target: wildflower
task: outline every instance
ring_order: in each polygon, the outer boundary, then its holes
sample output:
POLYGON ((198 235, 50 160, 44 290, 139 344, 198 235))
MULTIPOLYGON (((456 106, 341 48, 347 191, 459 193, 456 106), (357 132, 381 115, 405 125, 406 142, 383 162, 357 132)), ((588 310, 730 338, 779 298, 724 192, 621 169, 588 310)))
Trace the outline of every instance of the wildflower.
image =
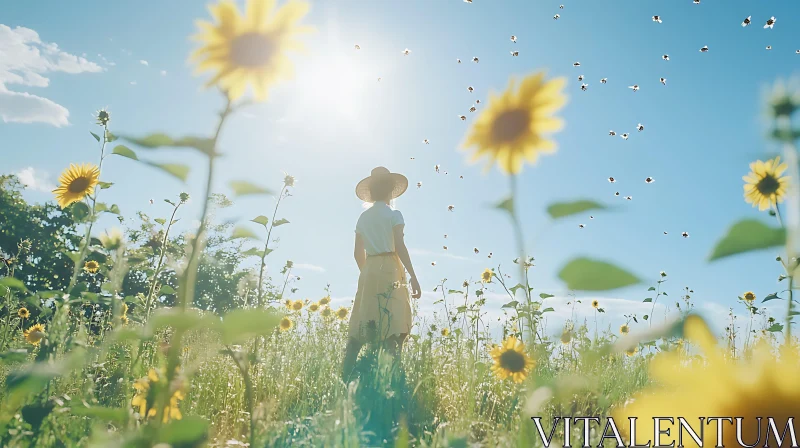
POLYGON ((262 101, 267 98, 269 87, 277 81, 291 77, 294 68, 284 52, 288 50, 301 50, 304 46, 292 38, 313 28, 297 26, 297 22, 305 16, 309 8, 308 3, 291 0, 272 15, 273 0, 248 0, 245 15, 241 14, 233 1, 224 0, 209 9, 217 24, 203 21, 197 23, 202 32, 195 37, 204 45, 193 53, 192 59, 198 62, 197 72, 214 71, 215 75, 206 86, 218 85, 233 102, 243 96, 248 85, 252 86, 257 100, 262 101))
POLYGON ((317 302, 313 302, 315 303, 311 303, 308 308, 309 312, 317 312, 320 308, 320 304, 317 302))
POLYGON ((751 291, 747 291, 742 296, 744 300, 748 302, 752 302, 756 299, 756 295, 751 291))
POLYGON ((296 179, 295 178, 295 177, 288 174, 286 174, 284 178, 284 185, 287 187, 293 187, 296 179))
POLYGON ((626 324, 624 324, 620 326, 619 330, 621 335, 626 335, 628 334, 630 330, 628 325, 626 324))
MULTIPOLYGON (((645 435, 653 431, 652 416, 683 416, 688 422, 697 422, 699 416, 734 416, 742 418, 741 432, 730 430, 722 432, 722 439, 717 441, 717 430, 699 432, 703 446, 740 446, 736 439, 752 443, 770 430, 756 424, 756 417, 771 416, 778 431, 784 430, 790 418, 798 414, 800 399, 800 381, 788 372, 796 372, 800 363, 800 354, 795 347, 788 344, 782 347, 779 354, 773 355, 767 345, 756 346, 753 351, 752 358, 734 360, 725 355, 724 350, 717 345, 716 339, 703 320, 697 316, 689 316, 684 323, 684 336, 703 350, 704 362, 686 363, 680 352, 667 352, 658 355, 651 363, 650 374, 659 387, 646 389, 636 396, 633 403, 615 410, 612 415, 618 421, 627 421, 629 416, 638 417, 637 432, 645 435)), ((785 438, 781 444, 765 440, 760 443, 771 446, 788 445, 785 438)))
POLYGON ((340 320, 345 320, 347 317, 349 312, 347 308, 342 306, 336 310, 336 317, 340 320))
POLYGON ((104 248, 111 251, 119 249, 123 243, 123 235, 121 230, 117 228, 114 228, 109 231, 108 230, 99 238, 104 248))
POLYGON ((181 202, 181 203, 185 203, 189 201, 190 197, 191 196, 187 193, 184 192, 180 193, 179 198, 181 202))
POLYGON ((559 130, 564 125, 561 120, 550 115, 562 107, 567 100, 560 91, 566 82, 563 78, 545 81, 543 73, 536 73, 523 79, 517 91, 514 79, 510 81, 508 89, 500 96, 493 95, 484 110, 474 123, 469 134, 464 143, 464 147, 478 146, 473 154, 472 161, 489 156, 488 169, 495 161, 506 174, 516 174, 521 171, 524 160, 534 164, 540 153, 553 153, 556 148, 555 143, 544 138, 543 134, 559 130))
POLYGON ((521 383, 527 376, 534 364, 533 360, 529 358, 525 351, 524 343, 513 336, 509 336, 501 345, 492 349, 490 353, 494 361, 494 365, 490 368, 497 375, 500 380, 504 380, 509 377, 516 383, 521 383))
MULTIPOLYGON (((151 368, 147 376, 139 379, 134 382, 133 386, 136 392, 131 401, 131 405, 136 409, 141 416, 152 417, 156 416, 157 412, 153 406, 157 398, 155 388, 151 387, 153 383, 158 383, 161 375, 156 370, 151 368)), ((184 394, 180 389, 176 389, 169 398, 169 402, 164 406, 162 421, 165 423, 172 419, 178 420, 182 419, 182 415, 178 406, 179 401, 184 399, 184 394)))
POLYGON ((769 105, 769 113, 775 117, 789 117, 800 108, 800 79, 795 78, 786 82, 783 80, 778 80, 774 85, 768 101, 769 105))
POLYGON ((96 113, 96 121, 98 125, 102 126, 106 126, 110 120, 110 114, 106 108, 105 108, 98 110, 96 113))
POLYGON ((441 331, 441 335, 444 337, 448 337, 450 334, 450 329, 448 328, 443 328, 441 331))
POLYGON ((330 296, 327 296, 320 299, 319 304, 322 306, 328 305, 329 304, 331 299, 330 296))
POLYGON ((97 165, 91 164, 81 164, 83 165, 70 164, 70 167, 63 172, 59 179, 59 186, 52 191, 55 195, 59 206, 63 209, 67 207, 73 203, 81 201, 85 196, 92 193, 99 180, 100 171, 97 165))
POLYGON ((90 260, 85 262, 84 267, 84 271, 85 271, 92 274, 98 272, 99 268, 99 263, 94 260, 90 260))
POLYGON ((24 331, 24 337, 27 342, 35 346, 39 345, 41 341, 46 335, 45 331, 45 327, 42 323, 37 323, 24 331))
POLYGON ((292 309, 292 307, 294 303, 294 301, 290 299, 286 299, 284 302, 284 306, 285 305, 287 309, 292 309))
POLYGON ((294 324, 292 320, 288 317, 284 316, 280 321, 279 323, 279 327, 281 331, 286 331, 292 328, 294 324))
POLYGON ((28 309, 24 307, 23 307, 19 309, 17 315, 22 319, 26 319, 30 317, 30 313, 28 309))
POLYGON ((296 311, 300 311, 304 306, 304 304, 302 300, 297 300, 293 302, 291 306, 292 310, 296 311))
POLYGON ((491 282, 493 275, 493 273, 489 268, 485 269, 481 275, 481 281, 485 283, 487 283, 491 282))
POLYGON ((332 316, 333 312, 329 306, 324 306, 320 312, 320 313, 323 317, 328 318, 332 316))
POLYGON ((744 194, 746 202, 753 204, 754 207, 758 206, 760 211, 766 210, 771 206, 783 201, 784 194, 786 194, 789 178, 781 175, 788 167, 786 163, 780 164, 780 156, 765 162, 759 160, 750 164, 751 172, 742 178, 745 182, 744 189, 744 194))
POLYGON ((572 338, 572 335, 570 331, 564 330, 560 338, 561 342, 566 345, 570 343, 572 338))
POLYGON ((599 308, 599 301, 597 299, 593 299, 591 303, 591 306, 596 309, 599 308))

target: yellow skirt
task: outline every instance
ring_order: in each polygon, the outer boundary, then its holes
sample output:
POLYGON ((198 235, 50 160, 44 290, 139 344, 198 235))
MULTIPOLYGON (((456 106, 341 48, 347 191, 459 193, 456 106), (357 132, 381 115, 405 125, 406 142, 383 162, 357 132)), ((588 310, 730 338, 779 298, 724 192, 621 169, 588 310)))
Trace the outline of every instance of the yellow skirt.
POLYGON ((412 326, 412 316, 406 279, 405 270, 399 258, 395 253, 368 257, 359 277, 358 287, 349 323, 349 334, 350 338, 363 342, 379 341, 400 334, 409 334, 412 326))

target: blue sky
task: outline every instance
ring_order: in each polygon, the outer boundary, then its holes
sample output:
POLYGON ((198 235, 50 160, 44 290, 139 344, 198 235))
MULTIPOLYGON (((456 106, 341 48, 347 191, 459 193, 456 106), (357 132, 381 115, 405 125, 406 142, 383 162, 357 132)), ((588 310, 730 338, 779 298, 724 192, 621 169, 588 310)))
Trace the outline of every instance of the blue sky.
MULTIPOLYGON (((793 2, 700 1, 590 3, 559 1, 474 0, 342 1, 314 1, 307 21, 319 31, 306 39, 309 54, 296 56, 297 79, 278 85, 264 105, 253 106, 232 118, 222 134, 220 167, 214 190, 229 194, 228 181, 243 178, 278 190, 284 171, 298 177, 297 186, 278 214, 292 223, 276 230, 281 245, 269 257, 270 272, 276 273, 288 258, 302 265, 299 297, 320 297, 327 282, 342 301, 355 294, 358 270, 352 259, 353 228, 362 206, 353 193, 355 184, 378 164, 407 175, 412 186, 396 205, 405 215, 407 240, 423 289, 430 290, 444 277, 454 287, 498 264, 513 274, 515 251, 507 217, 488 207, 508 194, 508 180, 495 170, 483 175, 482 165, 469 165, 458 147, 471 123, 487 103, 489 91, 505 89, 509 78, 545 69, 549 76, 566 76, 569 102, 561 113, 567 127, 555 136, 560 151, 523 170, 519 202, 529 250, 537 259, 532 278, 537 293, 567 294, 556 273, 572 256, 585 255, 613 261, 640 276, 646 283, 600 295, 616 304, 607 322, 617 323, 624 308, 643 314, 641 301, 661 270, 668 272, 667 292, 676 300, 685 285, 695 290, 694 301, 723 327, 721 314, 743 291, 753 289, 760 298, 779 289, 776 251, 763 251, 709 264, 704 260, 730 223, 747 216, 770 220, 743 202, 741 179, 751 161, 779 150, 763 138, 769 126, 763 114, 764 86, 796 73, 800 64, 800 4, 793 2), (616 210, 552 222, 545 213, 547 203, 582 198, 592 199, 616 206, 616 210), (610 129, 631 134, 630 140, 607 136, 610 129), (773 30, 761 28, 770 15, 778 18, 773 30), (589 90, 582 92, 577 76, 584 75, 589 90), (467 111, 476 99, 483 101, 473 115, 467 111), (749 15, 754 23, 745 29, 739 23, 749 15)), ((93 162, 97 159, 92 112, 108 105, 114 132, 133 134, 163 131, 176 135, 210 133, 222 101, 218 93, 204 89, 186 59, 194 47, 195 19, 207 19, 206 3, 192 0, 121 2, 15 2, 2 9, 0 50, 38 48, 41 54, 15 53, 0 65, 0 148, 4 172, 24 172, 36 181, 26 196, 35 202, 52 199, 44 190, 70 162, 93 162), (13 82, 22 71, 33 75, 13 82), (29 40, 34 31, 42 43, 29 40)), ((184 191, 201 196, 205 170, 201 158, 186 151, 140 152, 143 159, 187 163, 193 168, 187 185, 124 158, 107 158, 102 178, 116 183, 101 199, 119 205, 128 217, 139 209, 156 216, 168 213, 161 199, 184 191)), ((272 211, 273 197, 244 198, 220 217, 244 221, 272 211)), ((197 200, 183 211, 184 223, 196 219, 200 208, 197 200)), ((424 296, 422 310, 430 314, 431 295, 424 296)))

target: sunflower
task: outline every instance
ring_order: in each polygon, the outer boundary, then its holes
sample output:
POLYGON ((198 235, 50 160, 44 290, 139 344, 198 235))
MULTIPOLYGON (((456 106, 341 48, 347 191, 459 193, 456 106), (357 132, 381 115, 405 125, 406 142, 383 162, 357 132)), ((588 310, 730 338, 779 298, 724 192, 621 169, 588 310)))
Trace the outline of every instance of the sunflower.
MULTIPOLYGON (((765 433, 757 431, 757 417, 772 417, 779 431, 784 429, 789 419, 800 414, 800 379, 788 372, 796 372, 800 366, 800 354, 795 346, 783 345, 778 354, 772 354, 769 346, 765 344, 755 346, 752 358, 732 360, 728 357, 702 319, 693 315, 687 318, 684 324, 684 336, 699 347, 705 356, 703 361, 686 363, 686 357, 677 352, 667 352, 657 355, 650 365, 650 375, 658 385, 647 388, 634 397, 633 402, 612 412, 612 416, 619 421, 626 420, 630 416, 638 417, 637 431, 646 440, 648 434, 653 435, 652 416, 682 416, 697 430, 699 416, 731 416, 742 417, 740 440, 749 444, 765 433)), ((717 431, 698 431, 704 446, 742 446, 737 441, 737 431, 730 429, 723 432, 721 440, 717 440, 717 431)), ((691 447, 698 445, 688 438, 691 447)), ((768 446, 778 446, 769 441, 768 446)), ((784 438, 783 446, 789 445, 784 438)))
POLYGON ((121 230, 117 227, 105 231, 99 238, 101 243, 104 248, 110 251, 119 249, 123 244, 124 240, 124 236, 121 230))
POLYGON ((27 342, 37 347, 46 334, 44 324, 39 323, 30 327, 24 331, 24 337, 27 342))
POLYGON ((636 345, 625 350, 625 354, 630 357, 636 354, 638 350, 638 348, 636 345))
POLYGON ((96 121, 97 124, 101 126, 106 126, 110 120, 110 114, 106 108, 97 111, 95 115, 96 121))
POLYGON ((629 326, 626 324, 624 324, 620 326, 619 330, 621 335, 627 335, 630 331, 629 326))
POLYGON ((121 307, 121 314, 124 316, 126 316, 129 308, 128 309, 128 305, 124 302, 122 302, 121 307))
POLYGON ((292 309, 292 308, 294 301, 290 299, 286 299, 284 302, 285 307, 288 309, 292 309))
POLYGON ((481 281, 485 283, 487 283, 491 282, 493 275, 493 273, 489 268, 485 269, 481 275, 481 281))
POLYGON ((248 84, 252 86, 257 100, 262 101, 267 98, 269 87, 277 81, 293 77, 293 66, 284 52, 302 50, 303 46, 293 38, 299 33, 313 31, 311 27, 297 26, 297 22, 305 16, 309 9, 308 3, 291 0, 273 14, 274 0, 248 0, 245 15, 241 14, 233 1, 223 0, 209 9, 217 24, 199 20, 198 25, 201 31, 195 38, 204 45, 193 53, 192 59, 198 63, 197 72, 216 72, 206 86, 218 85, 228 96, 231 101, 239 99, 246 91, 248 84))
POLYGON ((325 306, 321 309, 320 313, 323 317, 327 318, 332 316, 333 312, 329 306, 325 306))
POLYGON ((490 354, 494 360, 494 364, 491 368, 501 381, 509 377, 516 383, 521 383, 527 376, 534 364, 533 360, 529 358, 525 351, 524 343, 513 336, 509 336, 500 346, 495 347, 491 350, 490 354))
POLYGON ((121 315, 120 317, 120 321, 123 325, 127 325, 129 322, 129 320, 127 316, 125 315, 121 315))
POLYGON ((339 308, 338 308, 335 313, 337 318, 340 320, 344 320, 347 318, 349 310, 345 307, 343 306, 339 308))
POLYGON ((564 330, 566 331, 563 331, 561 336, 560 339, 562 343, 562 344, 566 345, 570 343, 572 339, 572 334, 570 331, 564 330))
POLYGON ((313 302, 315 303, 311 303, 308 308, 309 312, 317 312, 320 308, 320 304, 317 302, 313 302))
POLYGON ((85 262, 84 267, 84 271, 85 271, 92 274, 98 272, 99 268, 99 263, 94 260, 90 260, 85 262))
POLYGON ((30 313, 28 309, 24 307, 23 307, 19 309, 17 315, 22 319, 26 319, 30 317, 30 313))
POLYGON ((596 309, 599 308, 599 301, 597 299, 593 299, 591 303, 591 306, 596 309))
POLYGON ((285 331, 289 330, 293 327, 294 323, 293 322, 290 318, 285 316, 281 319, 279 323, 279 327, 281 331, 285 331))
POLYGON ((304 304, 302 300, 297 300, 293 302, 291 306, 291 309, 295 311, 301 311, 304 306, 304 304))
POLYGON ((785 163, 780 164, 780 156, 765 162, 760 160, 750 164, 751 172, 742 178, 745 182, 744 187, 744 195, 746 202, 753 204, 754 207, 758 206, 759 210, 763 211, 778 203, 782 202, 788 188, 789 176, 780 176, 789 166, 785 163))
POLYGON ((329 304, 331 300, 330 296, 327 296, 320 299, 319 304, 322 306, 328 305, 329 304))
POLYGON ((450 334, 450 329, 448 328, 443 328, 441 331, 441 335, 444 337, 448 337, 450 334))
POLYGON ((753 302, 756 298, 756 296, 752 291, 748 291, 744 293, 742 297, 745 301, 749 302, 753 302))
POLYGON ((524 77, 518 90, 513 77, 506 91, 500 96, 492 94, 486 108, 474 123, 463 145, 466 148, 477 146, 477 150, 473 153, 472 162, 488 155, 487 170, 496 161, 504 173, 515 174, 521 171, 524 160, 534 164, 540 153, 553 153, 556 148, 555 143, 544 138, 543 134, 560 130, 563 125, 563 121, 550 115, 565 105, 566 97, 560 92, 566 81, 562 78, 546 81, 542 72, 524 77))
MULTIPOLYGON (((134 382, 133 386, 136 392, 131 401, 131 405, 136 409, 141 416, 154 417, 157 412, 153 406, 157 398, 155 389, 151 387, 152 383, 158 383, 163 373, 159 374, 156 370, 151 368, 147 376, 139 379, 134 382)), ((178 406, 180 400, 184 400, 184 394, 180 389, 176 389, 172 394, 167 405, 164 407, 162 421, 165 423, 172 419, 177 420, 182 419, 182 415, 178 406)))
POLYGON ((81 201, 87 195, 92 193, 99 180, 100 171, 97 165, 91 164, 81 164, 83 165, 70 164, 70 167, 63 172, 59 179, 59 186, 52 191, 55 195, 59 206, 63 209, 67 207, 73 203, 81 201))

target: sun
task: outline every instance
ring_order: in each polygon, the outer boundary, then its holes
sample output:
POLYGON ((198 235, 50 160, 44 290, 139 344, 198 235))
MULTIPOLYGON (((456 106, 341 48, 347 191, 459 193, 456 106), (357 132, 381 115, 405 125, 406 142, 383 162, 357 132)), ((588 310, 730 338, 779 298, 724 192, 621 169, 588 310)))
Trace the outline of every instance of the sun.
POLYGON ((304 109, 311 112, 313 116, 336 122, 343 120, 357 122, 367 110, 368 102, 374 89, 379 82, 378 75, 374 75, 366 64, 357 57, 342 52, 326 53, 317 50, 302 71, 298 70, 298 75, 299 102, 303 104, 304 109))

